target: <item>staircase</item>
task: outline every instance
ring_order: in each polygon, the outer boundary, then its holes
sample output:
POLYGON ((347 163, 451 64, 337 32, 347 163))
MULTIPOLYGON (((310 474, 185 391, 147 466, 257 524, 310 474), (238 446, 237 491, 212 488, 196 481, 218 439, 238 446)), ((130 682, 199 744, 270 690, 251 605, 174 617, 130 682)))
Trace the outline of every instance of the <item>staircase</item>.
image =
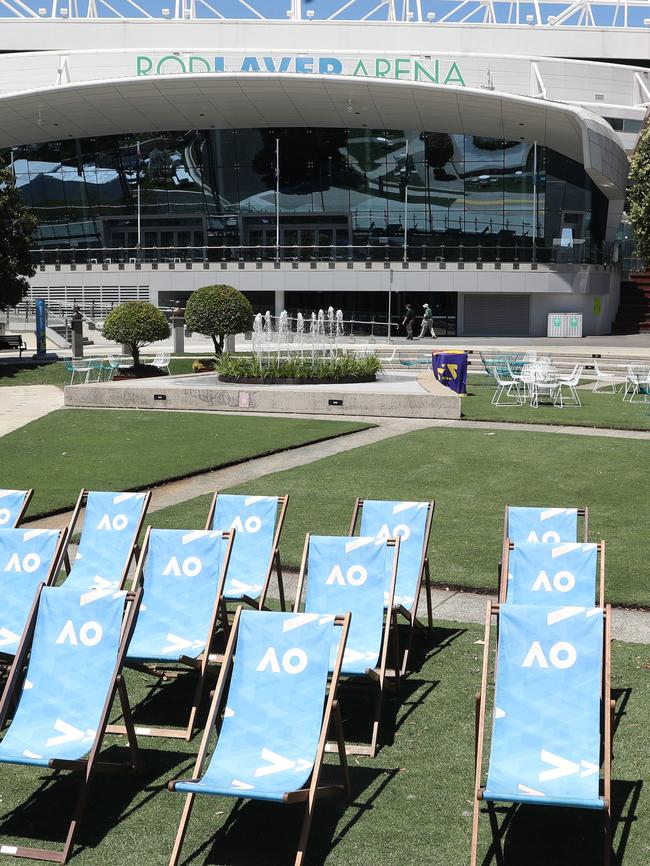
POLYGON ((631 274, 629 280, 621 281, 620 302, 613 328, 613 333, 624 334, 646 332, 650 332, 650 271, 631 274))

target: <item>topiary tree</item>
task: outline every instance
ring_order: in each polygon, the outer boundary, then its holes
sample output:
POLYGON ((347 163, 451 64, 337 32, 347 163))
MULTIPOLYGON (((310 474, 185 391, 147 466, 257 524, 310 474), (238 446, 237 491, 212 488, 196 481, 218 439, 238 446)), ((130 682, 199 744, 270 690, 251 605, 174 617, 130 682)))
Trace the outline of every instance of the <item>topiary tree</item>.
POLYGON ((16 186, 14 176, 10 168, 4 167, 0 161, 0 251, 0 310, 17 305, 29 290, 28 277, 34 276, 35 270, 31 260, 31 248, 37 225, 37 219, 26 206, 16 186))
POLYGON ((166 318, 162 311, 149 302, 141 301, 129 301, 114 308, 106 318, 103 333, 106 338, 127 345, 131 353, 135 367, 140 365, 140 349, 149 344, 170 337, 170 328, 166 318))
POLYGON ((212 338, 216 354, 222 354, 226 336, 252 330, 253 314, 251 304, 243 294, 229 285, 210 285, 197 289, 189 298, 186 306, 185 319, 188 330, 212 338))
POLYGON ((646 268, 650 268, 650 125, 646 124, 631 161, 630 179, 631 185, 628 195, 628 216, 634 230, 636 245, 636 255, 643 259, 646 268))

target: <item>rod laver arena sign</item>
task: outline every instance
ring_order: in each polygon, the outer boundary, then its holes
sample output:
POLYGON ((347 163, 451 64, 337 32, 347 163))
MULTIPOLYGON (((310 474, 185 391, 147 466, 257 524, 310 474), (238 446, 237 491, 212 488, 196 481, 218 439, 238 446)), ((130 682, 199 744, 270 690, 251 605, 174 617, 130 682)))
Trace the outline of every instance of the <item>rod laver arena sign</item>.
POLYGON ((465 86, 465 81, 457 62, 451 59, 440 59, 425 57, 349 57, 293 55, 208 56, 177 52, 164 55, 136 55, 136 72, 137 76, 176 74, 217 73, 285 73, 380 78, 386 79, 419 81, 446 85, 465 86))

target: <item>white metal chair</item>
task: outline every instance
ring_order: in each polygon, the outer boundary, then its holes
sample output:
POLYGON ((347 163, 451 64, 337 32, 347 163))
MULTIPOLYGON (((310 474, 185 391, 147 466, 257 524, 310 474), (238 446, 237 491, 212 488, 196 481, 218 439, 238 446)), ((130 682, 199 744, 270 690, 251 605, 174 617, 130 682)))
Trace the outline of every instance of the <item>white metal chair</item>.
POLYGON ((71 363, 72 367, 70 385, 74 384, 74 379, 77 374, 82 378, 85 383, 89 382, 92 371, 98 369, 92 359, 76 358, 72 358, 71 363))
POLYGON ((520 380, 514 377, 509 369, 505 372, 504 368, 497 365, 495 365, 492 372, 496 382, 497 386, 491 402, 495 406, 520 406, 523 402, 520 391, 520 380), (505 396, 507 398, 514 398, 514 402, 509 402, 501 399, 505 396), (515 393, 513 394, 513 388, 515 393))
POLYGON ((640 395, 642 386, 650 375, 650 366, 634 364, 627 366, 623 397, 624 402, 629 397, 629 403, 647 402, 647 394, 644 394, 644 399, 635 400, 635 397, 640 395))
POLYGON ((563 408, 565 404, 570 403, 579 407, 582 405, 576 390, 581 378, 583 370, 583 365, 577 364, 572 372, 569 376, 559 376, 557 380, 557 388, 554 399, 554 405, 563 408), (567 388, 569 392, 568 398, 563 396, 562 388, 567 388))
POLYGON ((167 352, 158 352, 150 363, 154 366, 162 370, 166 370, 169 375, 169 365, 171 358, 171 353, 167 352))
POLYGON ((592 391, 594 392, 605 393, 598 390, 602 387, 609 387, 612 393, 616 393, 616 378, 614 373, 604 371, 600 369, 598 362, 594 359, 594 371, 597 377, 592 386, 592 391))

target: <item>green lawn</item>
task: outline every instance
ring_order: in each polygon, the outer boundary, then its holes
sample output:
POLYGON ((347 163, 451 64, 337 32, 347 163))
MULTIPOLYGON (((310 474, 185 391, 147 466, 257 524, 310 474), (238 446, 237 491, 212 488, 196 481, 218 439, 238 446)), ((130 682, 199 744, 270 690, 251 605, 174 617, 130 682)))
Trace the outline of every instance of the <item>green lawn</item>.
MULTIPOLYGON (((314 866, 465 866, 469 863, 473 786, 474 696, 480 685, 481 628, 438 622, 434 641, 420 667, 403 682, 401 694, 386 701, 383 722, 384 745, 375 759, 351 758, 352 801, 324 800, 316 806, 308 862, 314 866)), ((88 804, 74 861, 81 866, 167 865, 184 798, 165 789, 169 779, 190 777, 199 736, 193 742, 140 738, 147 769, 142 777, 98 775, 88 804)), ((619 706, 623 711, 614 742, 613 783, 614 847, 623 853, 618 866, 646 866, 650 860, 650 770, 648 704, 650 697, 650 647, 615 643, 613 650, 613 687, 620 691, 619 706)), ((235 801, 219 797, 197 798, 181 862, 199 866, 288 866, 293 860, 303 808, 245 801, 232 822, 227 822, 235 801)), ((506 866, 600 866, 600 814, 583 810, 564 810, 530 806, 515 811, 507 836, 506 866)), ((0 766, 0 842, 8 845, 58 841, 72 805, 72 776, 37 768, 0 766)), ((150 694, 147 712, 140 704, 135 715, 142 721, 172 721, 180 710, 179 697, 191 695, 191 684, 175 681, 150 694)), ((127 673, 127 683, 136 703, 147 695, 144 675, 127 673)), ((114 760, 125 755, 116 738, 108 737, 105 745, 114 760)), ((350 697, 342 693, 342 708, 349 731, 350 697)), ((481 817, 481 842, 489 841, 488 819, 481 817)), ((356 700, 356 713, 368 711, 370 703, 356 700)), ((333 766, 325 777, 335 779, 333 766)))
POLYGON ((594 393, 590 390, 578 389, 582 407, 566 406, 561 409, 555 407, 551 404, 542 404, 537 408, 532 408, 527 404, 523 406, 492 406, 491 402, 496 387, 492 380, 487 377, 474 374, 468 377, 468 394, 462 398, 462 416, 469 420, 505 421, 559 425, 570 425, 609 428, 650 430, 650 404, 632 404, 623 401, 620 393, 613 394, 606 391, 594 393))
MULTIPOLYGON (((0 386, 31 385, 56 385, 62 387, 69 382, 70 375, 66 369, 63 361, 32 366, 24 366, 20 364, 0 363, 0 386)), ((188 373, 192 372, 193 358, 178 358, 170 361, 170 374, 188 373)), ((79 382, 78 375, 75 380, 79 382)))
POLYGON ((352 422, 214 415, 206 413, 169 413, 158 411, 63 410, 51 413, 0 439, 0 477, 2 486, 9 488, 36 488, 28 513, 30 517, 73 506, 81 487, 99 490, 124 490, 140 488, 169 479, 197 473, 254 457, 363 429, 369 425, 352 422))
MULTIPOLYGON (((400 436, 324 459, 310 465, 267 476, 234 491, 261 494, 291 494, 281 547, 283 561, 294 568, 299 564, 305 533, 346 534, 355 497, 414 500, 437 499, 430 551, 432 578, 438 584, 485 589, 495 589, 505 503, 590 506, 590 538, 607 540, 606 570, 608 599, 617 603, 650 605, 646 542, 650 489, 648 467, 649 442, 598 437, 582 437, 550 433, 432 428, 400 436)), ((155 526, 203 527, 210 497, 201 497, 155 513, 155 526)))

